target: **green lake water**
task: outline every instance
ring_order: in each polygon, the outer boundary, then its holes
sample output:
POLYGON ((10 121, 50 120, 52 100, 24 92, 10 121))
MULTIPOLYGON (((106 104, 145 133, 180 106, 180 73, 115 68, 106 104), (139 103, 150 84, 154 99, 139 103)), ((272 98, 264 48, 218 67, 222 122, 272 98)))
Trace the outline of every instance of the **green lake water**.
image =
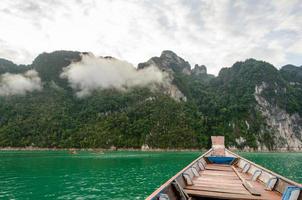
MULTIPOLYGON (((107 152, 103 154, 87 152, 81 152, 78 154, 72 155, 65 151, 0 151, 0 199, 76 199, 80 200, 85 199, 114 199, 118 200, 129 199, 143 199, 168 179, 200 155, 200 152, 107 152)), ((302 153, 241 153, 241 155, 259 164, 285 176, 298 182, 302 183, 302 153)))

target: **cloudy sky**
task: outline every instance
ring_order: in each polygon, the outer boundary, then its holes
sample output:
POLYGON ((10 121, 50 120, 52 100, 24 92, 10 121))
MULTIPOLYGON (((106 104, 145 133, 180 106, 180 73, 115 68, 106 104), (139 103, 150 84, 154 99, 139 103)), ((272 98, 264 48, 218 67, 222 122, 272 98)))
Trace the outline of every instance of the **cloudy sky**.
POLYGON ((0 57, 12 60, 17 63, 30 63, 40 52, 50 52, 56 50, 70 50, 89 51, 97 55, 109 55, 126 60, 134 64, 148 60, 151 56, 159 56, 162 50, 172 50, 192 64, 206 64, 210 73, 217 74, 221 67, 229 67, 236 61, 252 57, 270 62, 278 67, 288 63, 302 65, 302 0, 264 0, 236 1, 222 0, 216 1, 204 0, 38 0, 0 0, 0 57))

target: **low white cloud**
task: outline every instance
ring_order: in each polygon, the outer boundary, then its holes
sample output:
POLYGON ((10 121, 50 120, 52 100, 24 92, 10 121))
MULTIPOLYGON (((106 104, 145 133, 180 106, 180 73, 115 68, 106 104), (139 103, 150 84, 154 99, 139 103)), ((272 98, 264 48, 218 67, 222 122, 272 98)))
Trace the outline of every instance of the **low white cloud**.
POLYGON ((96 57, 91 54, 84 54, 81 61, 72 63, 68 66, 63 69, 63 73, 61 74, 61 78, 67 78, 72 88, 75 89, 78 97, 88 96, 92 91, 100 89, 104 89, 113 88, 120 90, 125 90, 131 87, 136 86, 151 87, 155 84, 163 83, 168 80, 167 75, 156 67, 152 66, 144 69, 138 70, 131 64, 125 61, 124 61, 109 57, 96 57))
POLYGON ((55 50, 62 49, 94 52, 98 55, 109 55, 123 59, 135 64, 146 61, 153 56, 159 55, 162 50, 170 49, 190 62, 193 67, 195 63, 207 65, 209 73, 218 74, 221 67, 228 67, 238 60, 244 60, 248 58, 264 59, 278 67, 289 63, 301 65, 302 59, 301 47, 302 17, 302 0, 254 0, 250 1, 216 0, 192 0, 188 1, 182 0, 103 0, 99 1, 91 0, 70 0, 66 1, 54 0, 45 0, 41 1, 31 0, 1 0, 0 13, 0 40, 4 41, 6 45, 0 51, 0 57, 11 59, 17 63, 30 63, 41 52, 50 52, 55 50), (270 45, 276 41, 279 45, 270 45))
POLYGON ((35 70, 30 70, 22 74, 16 74, 6 73, 1 75, 0 78, 0 96, 22 95, 24 95, 28 92, 31 92, 36 90, 38 91, 42 89, 41 79, 40 78, 35 70))

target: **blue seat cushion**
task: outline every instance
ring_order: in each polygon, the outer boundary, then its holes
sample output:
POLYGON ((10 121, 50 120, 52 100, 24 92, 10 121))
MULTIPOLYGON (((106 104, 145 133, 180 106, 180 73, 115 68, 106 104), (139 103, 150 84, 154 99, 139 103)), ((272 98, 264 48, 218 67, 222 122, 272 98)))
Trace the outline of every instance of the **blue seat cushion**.
POLYGON ((211 156, 207 157, 210 162, 216 164, 231 164, 234 160, 236 158, 232 157, 226 157, 214 156, 211 156))

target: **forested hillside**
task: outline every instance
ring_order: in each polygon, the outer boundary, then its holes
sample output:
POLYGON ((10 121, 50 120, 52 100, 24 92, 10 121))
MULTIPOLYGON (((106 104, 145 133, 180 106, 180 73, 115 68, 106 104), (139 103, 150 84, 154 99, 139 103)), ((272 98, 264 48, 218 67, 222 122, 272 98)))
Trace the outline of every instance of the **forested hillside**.
POLYGON ((131 69, 130 64, 111 57, 95 57, 89 53, 85 53, 66 51, 58 51, 50 53, 43 53, 36 58, 31 65, 17 65, 10 61, 0 59, 0 147, 23 147, 27 146, 67 148, 71 147, 86 148, 109 148, 113 146, 120 148, 140 148, 145 144, 152 148, 208 148, 210 144, 209 139, 211 135, 225 135, 227 146, 231 147, 264 150, 280 149, 285 150, 302 150, 302 67, 287 65, 278 70, 272 65, 266 62, 249 59, 243 62, 237 62, 229 68, 223 68, 216 77, 207 73, 207 67, 196 65, 192 69, 189 63, 171 51, 163 51, 160 57, 154 57, 144 63, 139 64, 137 69, 131 69))

